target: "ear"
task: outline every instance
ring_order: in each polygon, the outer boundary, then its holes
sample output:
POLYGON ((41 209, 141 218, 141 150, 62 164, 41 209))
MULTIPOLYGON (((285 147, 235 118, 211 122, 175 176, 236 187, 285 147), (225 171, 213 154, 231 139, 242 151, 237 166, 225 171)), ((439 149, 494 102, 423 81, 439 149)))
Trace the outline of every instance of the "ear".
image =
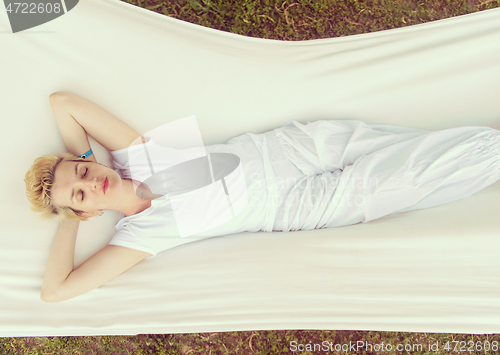
POLYGON ((84 212, 79 216, 86 218, 88 220, 93 217, 99 216, 102 211, 98 210, 91 212, 84 212))

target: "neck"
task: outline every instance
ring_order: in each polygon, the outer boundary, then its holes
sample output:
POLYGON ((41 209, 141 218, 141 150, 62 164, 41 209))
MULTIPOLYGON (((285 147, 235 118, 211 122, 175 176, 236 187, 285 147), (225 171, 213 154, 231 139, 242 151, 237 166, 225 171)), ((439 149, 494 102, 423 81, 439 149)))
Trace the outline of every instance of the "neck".
POLYGON ((133 181, 129 179, 122 179, 122 190, 118 198, 110 209, 118 211, 123 213, 127 216, 133 215, 141 212, 151 206, 151 201, 138 197, 135 191, 133 181))

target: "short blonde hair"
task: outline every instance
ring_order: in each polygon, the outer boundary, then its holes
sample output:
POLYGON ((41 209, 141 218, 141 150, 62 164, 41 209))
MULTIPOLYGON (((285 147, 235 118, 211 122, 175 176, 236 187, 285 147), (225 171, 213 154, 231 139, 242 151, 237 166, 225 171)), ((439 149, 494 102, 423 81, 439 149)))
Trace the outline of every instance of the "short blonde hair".
POLYGON ((73 219, 83 221, 87 219, 81 216, 82 212, 69 207, 59 206, 54 203, 51 198, 51 189, 54 183, 54 179, 55 171, 59 163, 66 161, 84 161, 86 160, 69 153, 62 154, 45 155, 36 159, 26 174, 24 180, 26 187, 26 194, 31 205, 30 207, 34 212, 39 213, 40 218, 46 220, 57 220, 61 221, 65 219, 73 219))

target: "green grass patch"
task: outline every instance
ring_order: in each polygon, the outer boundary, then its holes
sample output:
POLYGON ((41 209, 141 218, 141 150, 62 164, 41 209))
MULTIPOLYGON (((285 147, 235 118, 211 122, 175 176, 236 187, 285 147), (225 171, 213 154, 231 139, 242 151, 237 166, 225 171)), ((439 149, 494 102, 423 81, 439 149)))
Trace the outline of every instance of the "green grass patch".
POLYGON ((351 0, 257 0, 187 0, 171 1, 149 0, 121 0, 168 16, 192 23, 220 30, 253 37, 282 40, 302 40, 345 36, 408 26, 494 8, 500 6, 500 0, 469 0, 423 0, 419 1, 399 0, 369 0, 365 1, 351 0))
POLYGON ((359 331, 279 330, 275 331, 256 331, 213 333, 124 336, 21 338, 8 338, 0 339, 0 354, 18 354, 91 355, 130 355, 134 354, 169 355, 209 354, 214 355, 228 355, 239 354, 243 355, 308 354, 376 355, 409 354, 457 355, 470 354, 494 354, 500 352, 500 335, 485 335, 391 332, 359 331), (397 346, 407 350, 397 351, 397 346))

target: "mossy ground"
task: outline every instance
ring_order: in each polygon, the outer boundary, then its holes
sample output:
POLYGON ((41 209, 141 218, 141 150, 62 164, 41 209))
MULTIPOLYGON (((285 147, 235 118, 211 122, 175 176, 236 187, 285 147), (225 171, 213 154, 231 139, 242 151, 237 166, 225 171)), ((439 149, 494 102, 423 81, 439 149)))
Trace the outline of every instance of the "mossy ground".
POLYGON ((431 354, 435 355, 454 354, 500 354, 500 335, 482 335, 392 332, 356 331, 279 330, 274 331, 257 331, 212 333, 122 336, 25 338, 0 338, 0 354, 18 354, 91 355, 102 355, 106 354, 119 355, 139 354, 150 355, 194 355, 199 354, 222 355, 235 355, 315 354, 337 354, 348 355, 431 354), (400 344, 407 350, 399 351, 395 348, 400 344), (305 351, 298 351, 301 343, 305 351), (359 350, 354 347, 361 342, 359 350), (388 345, 392 346, 392 350, 388 350, 388 345), (344 347, 336 351, 336 347, 344 347))
MULTIPOLYGON (((233 354, 360 354, 491 354, 500 353, 500 335, 447 334, 361 331, 281 330, 215 333, 118 336, 0 338, 0 354, 52 354, 56 355, 91 354, 156 354, 160 355, 233 354), (335 351, 335 346, 343 346, 361 341, 375 346, 384 343, 384 351, 379 348, 335 351), (332 344, 334 351, 326 351, 321 347, 324 341, 332 344), (399 344, 406 345, 408 350, 398 352, 395 348, 399 344), (293 351, 295 343, 297 350, 300 344, 304 345, 304 351, 293 351), (429 344, 437 344, 438 350, 428 348, 429 344), (387 344, 393 345, 393 350, 387 351, 387 344)), ((181 0, 171 1, 149 0, 121 0, 165 15, 193 23, 221 30, 254 37, 283 40, 302 40, 345 36, 413 25, 493 8, 500 7, 500 0, 422 0, 418 1, 400 0, 283 0, 181 0)))
POLYGON ((200 25, 225 31, 254 37, 283 40, 302 40, 345 36, 408 26, 484 10, 500 6, 499 0, 423 0, 419 1, 403 0, 285 0, 181 0, 173 1, 151 0, 121 0, 172 17, 200 25))

